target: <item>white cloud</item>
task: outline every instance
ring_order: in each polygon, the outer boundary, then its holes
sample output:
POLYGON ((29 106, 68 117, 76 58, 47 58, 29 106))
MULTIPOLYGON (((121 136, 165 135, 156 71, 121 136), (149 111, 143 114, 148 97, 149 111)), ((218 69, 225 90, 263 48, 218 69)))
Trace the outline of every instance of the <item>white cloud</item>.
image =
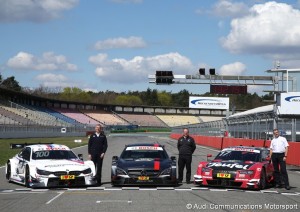
POLYGON ((127 38, 120 37, 116 38, 112 38, 102 41, 98 41, 94 46, 95 49, 100 50, 107 49, 126 48, 142 48, 146 47, 147 44, 146 43, 143 39, 144 38, 132 36, 127 38))
POLYGON ((213 7, 212 12, 215 16, 224 17, 238 17, 243 16, 249 12, 248 6, 245 3, 241 2, 234 2, 230 0, 219 0, 213 7))
POLYGON ((45 73, 47 74, 42 74, 35 77, 35 81, 36 80, 40 82, 42 86, 47 87, 73 87, 74 85, 73 83, 69 82, 68 78, 63 75, 59 74, 45 73))
POLYGON ((82 89, 86 92, 91 92, 98 93, 99 92, 98 89, 90 88, 84 88, 82 89))
POLYGON ((155 70, 171 70, 178 74, 188 74, 189 71, 194 69, 193 65, 189 59, 175 52, 151 57, 146 57, 136 56, 130 60, 122 59, 117 58, 109 60, 106 54, 99 54, 95 56, 91 56, 89 59, 89 62, 96 66, 95 74, 102 80, 108 82, 127 83, 131 83, 148 82, 148 74, 155 74, 155 70))
POLYGON ((246 65, 242 64, 244 63, 238 62, 233 63, 224 65, 220 68, 220 72, 219 75, 235 75, 240 76, 238 75, 243 75, 243 74, 246 70, 246 65))
POLYGON ((56 74, 48 73, 46 74, 42 74, 37 76, 36 79, 36 80, 43 81, 59 81, 63 82, 67 81, 67 79, 64 75, 60 74, 56 74))
POLYGON ((0 8, 0 22, 14 22, 23 21, 42 22, 50 20, 56 18, 60 17, 61 13, 66 10, 70 10, 78 4, 79 0, 21 0, 0 0, 1 7, 0 8))
POLYGON ((285 3, 267 2, 268 3, 254 5, 250 10, 250 14, 242 18, 233 19, 231 23, 231 30, 227 37, 221 39, 223 47, 233 53, 246 53, 259 54, 276 59, 286 59, 299 58, 300 46, 300 11, 285 3))
POLYGON ((19 52, 18 54, 8 60, 6 64, 8 68, 11 68, 17 70, 38 70, 51 71, 60 70, 75 71, 77 70, 77 66, 68 62, 66 57, 62 55, 56 55, 52 52, 47 52, 43 53, 42 57, 40 58, 26 52, 19 52))

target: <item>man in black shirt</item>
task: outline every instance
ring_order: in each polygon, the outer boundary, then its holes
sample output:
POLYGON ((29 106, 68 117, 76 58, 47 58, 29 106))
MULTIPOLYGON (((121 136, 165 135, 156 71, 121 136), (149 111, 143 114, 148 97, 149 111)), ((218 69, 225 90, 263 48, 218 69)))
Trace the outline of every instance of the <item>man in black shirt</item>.
POLYGON ((190 136, 189 135, 189 130, 186 128, 184 128, 183 131, 183 136, 178 139, 177 147, 179 151, 179 156, 178 163, 179 173, 178 182, 181 183, 182 183, 183 177, 183 172, 185 166, 186 168, 186 183, 189 184, 190 184, 191 175, 191 171, 192 155, 194 152, 196 148, 196 145, 194 139, 190 136))
POLYGON ((88 143, 88 155, 89 159, 93 161, 95 165, 96 171, 96 177, 98 185, 101 185, 101 183, 102 167, 104 156, 108 146, 107 143, 107 139, 102 129, 101 125, 97 124, 95 128, 95 133, 91 135, 89 140, 88 143))

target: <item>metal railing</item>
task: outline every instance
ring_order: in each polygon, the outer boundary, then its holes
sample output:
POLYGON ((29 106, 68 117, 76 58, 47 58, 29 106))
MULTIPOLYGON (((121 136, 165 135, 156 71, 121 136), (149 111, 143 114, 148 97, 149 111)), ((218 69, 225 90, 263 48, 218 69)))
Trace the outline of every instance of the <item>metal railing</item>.
POLYGON ((259 113, 245 116, 234 118, 223 118, 222 120, 189 125, 185 125, 172 128, 172 133, 182 133, 182 129, 186 127, 189 128, 190 134, 196 135, 211 136, 224 136, 225 131, 227 131, 229 137, 239 138, 258 139, 268 140, 272 139, 273 134, 273 130, 275 127, 279 129, 280 133, 287 138, 288 141, 300 141, 300 119, 284 118, 278 118, 275 113, 270 111, 271 112, 259 113), (294 139, 292 136, 292 129, 294 128, 296 132, 296 136, 294 139))

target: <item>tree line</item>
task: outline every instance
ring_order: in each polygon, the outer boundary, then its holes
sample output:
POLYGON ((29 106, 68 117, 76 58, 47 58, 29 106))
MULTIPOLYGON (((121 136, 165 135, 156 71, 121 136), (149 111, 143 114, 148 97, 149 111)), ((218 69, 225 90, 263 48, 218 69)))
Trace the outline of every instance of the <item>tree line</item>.
POLYGON ((181 107, 189 107, 189 96, 224 97, 229 97, 230 105, 230 110, 246 110, 261 106, 268 105, 264 100, 273 100, 274 98, 272 93, 260 96, 256 93, 238 94, 212 94, 208 92, 201 94, 194 94, 185 89, 182 90, 177 93, 173 93, 149 88, 145 91, 138 91, 118 92, 106 90, 106 91, 95 92, 83 90, 77 87, 52 88, 41 86, 34 89, 30 89, 20 86, 18 81, 13 76, 3 79, 0 73, 0 86, 17 91, 21 91, 33 95, 57 100, 81 102, 101 104, 127 105, 132 106, 158 106, 181 107))

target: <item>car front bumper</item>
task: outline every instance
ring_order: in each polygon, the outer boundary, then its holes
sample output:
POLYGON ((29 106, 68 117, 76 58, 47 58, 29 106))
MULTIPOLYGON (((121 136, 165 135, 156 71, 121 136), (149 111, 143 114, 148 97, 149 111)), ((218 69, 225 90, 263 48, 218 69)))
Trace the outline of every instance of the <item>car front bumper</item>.
POLYGON ((250 189, 258 189, 260 184, 260 179, 226 179, 214 178, 210 176, 194 175, 194 183, 198 185, 209 186, 213 186, 230 187, 250 189))
POLYGON ((36 188, 49 187, 72 187, 91 186, 96 185, 97 183, 96 179, 91 175, 88 175, 84 176, 79 176, 74 178, 76 179, 63 180, 58 177, 47 177, 41 176, 34 178, 35 177, 31 177, 30 187, 36 188))
POLYGON ((159 186, 160 185, 166 185, 173 186, 177 184, 177 180, 176 177, 173 177, 169 175, 163 175, 156 177, 150 177, 149 180, 139 180, 138 178, 127 176, 129 175, 119 175, 117 176, 113 176, 112 179, 112 185, 116 185, 114 186, 121 185, 135 185, 140 186, 155 185, 159 186))

